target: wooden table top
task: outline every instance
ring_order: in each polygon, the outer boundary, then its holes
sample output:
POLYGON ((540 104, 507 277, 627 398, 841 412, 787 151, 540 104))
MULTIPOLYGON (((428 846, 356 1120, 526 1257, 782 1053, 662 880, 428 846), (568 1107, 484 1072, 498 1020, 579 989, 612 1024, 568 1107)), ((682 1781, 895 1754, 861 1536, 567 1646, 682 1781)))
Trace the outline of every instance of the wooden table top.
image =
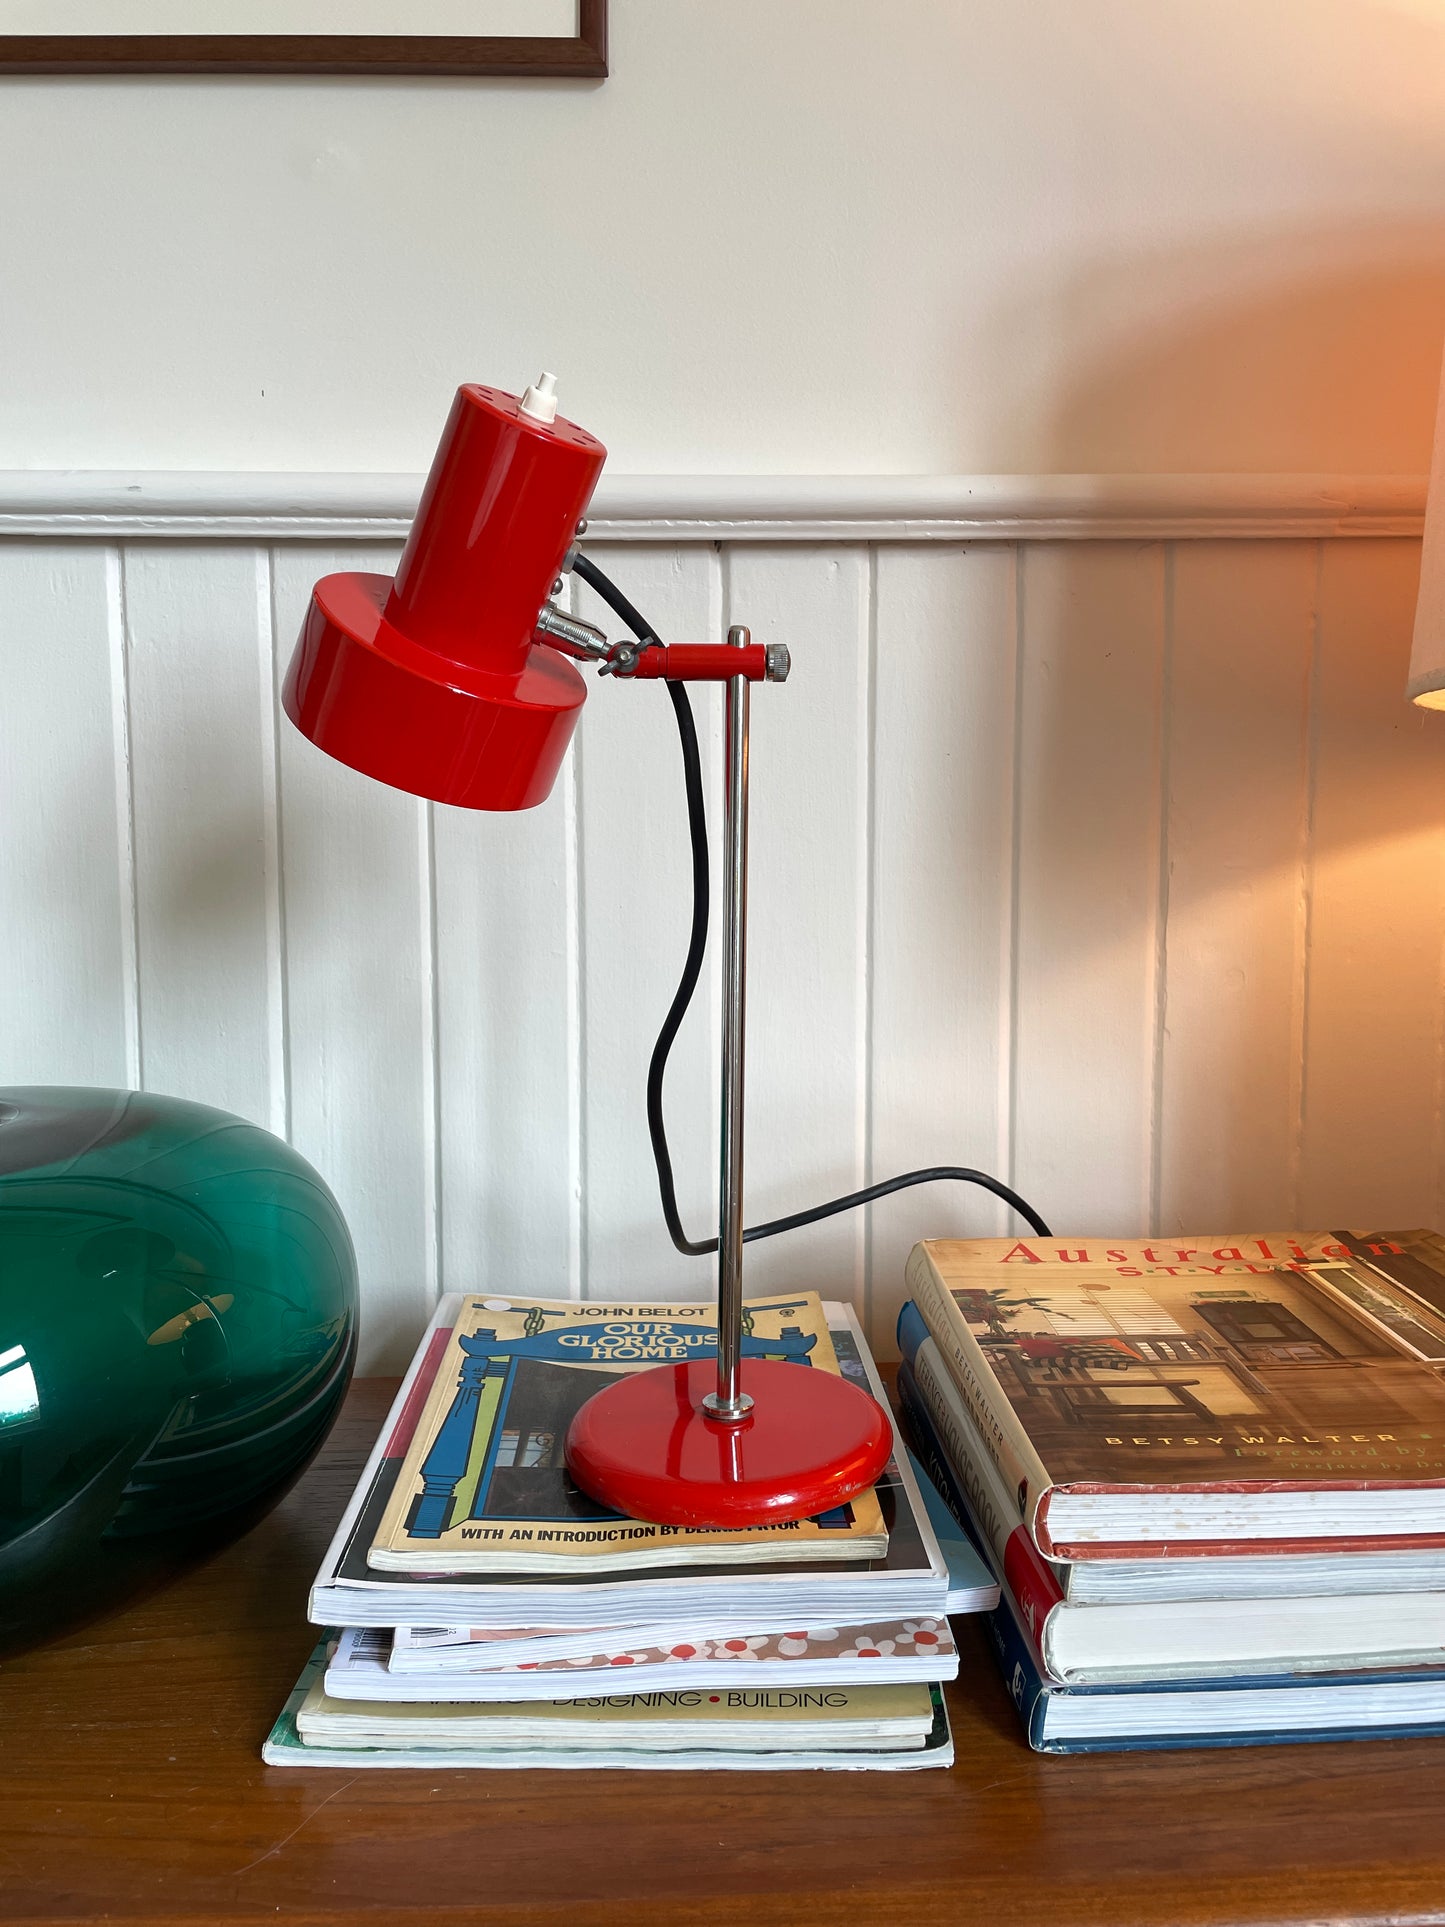
POLYGON ((393 1381, 359 1382, 326 1449, 288 1499, 242 1542, 126 1611, 0 1668, 0 1922, 276 1922, 299 1927, 346 1922, 608 1927, 747 1922, 749 1927, 1044 1923, 1051 1927, 1438 1920, 1445 1916, 1445 1742, 1419 1741, 1064 1758, 1036 1757, 1025 1746, 976 1622, 959 1621, 963 1673, 949 1695, 959 1759, 950 1773, 424 1772, 266 1769, 258 1748, 313 1644, 303 1613, 308 1585, 385 1412, 393 1381))

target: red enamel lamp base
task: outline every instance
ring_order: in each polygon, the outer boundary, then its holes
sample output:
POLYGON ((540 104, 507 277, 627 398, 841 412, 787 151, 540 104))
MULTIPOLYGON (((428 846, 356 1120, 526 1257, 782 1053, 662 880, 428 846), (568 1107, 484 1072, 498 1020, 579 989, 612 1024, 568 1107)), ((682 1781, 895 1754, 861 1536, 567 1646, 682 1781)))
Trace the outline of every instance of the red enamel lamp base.
POLYGON ((567 1468, 582 1490, 626 1516, 662 1525, 733 1528, 812 1517, 840 1505, 878 1480, 888 1461, 893 1440, 889 1418, 869 1394, 827 1371, 781 1361, 747 1358, 741 1362, 741 1388, 755 1403, 747 1417, 731 1424, 705 1416, 701 1400, 717 1386, 716 1360, 696 1360, 630 1374, 588 1400, 573 1417, 566 1441, 567 1468))

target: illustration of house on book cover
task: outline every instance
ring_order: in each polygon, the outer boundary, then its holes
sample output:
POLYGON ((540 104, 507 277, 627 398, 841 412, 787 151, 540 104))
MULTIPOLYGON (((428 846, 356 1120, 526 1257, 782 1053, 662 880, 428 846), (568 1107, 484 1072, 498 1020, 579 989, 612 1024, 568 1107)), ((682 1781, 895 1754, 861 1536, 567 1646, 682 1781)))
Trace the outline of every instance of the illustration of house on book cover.
POLYGON ((1032 1263, 1014 1268, 1006 1286, 979 1270, 948 1277, 949 1293, 1054 1479, 1097 1476, 1102 1445, 1119 1477, 1159 1475, 1161 1448, 1169 1453, 1171 1477, 1184 1477, 1192 1460, 1205 1477, 1225 1457, 1270 1456, 1285 1476, 1307 1476, 1311 1459, 1350 1457, 1362 1477, 1434 1478, 1445 1475, 1445 1243, 1435 1233, 1330 1233, 1294 1251, 1274 1246, 1214 1265, 1207 1251, 1180 1265, 1139 1262, 1141 1247, 1129 1246, 1127 1265, 1032 1263))
MULTIPOLYGON (((572 1417, 586 1400, 625 1370, 716 1356, 717 1325, 669 1315, 659 1306, 645 1316, 619 1319, 615 1310, 595 1321, 578 1322, 575 1306, 562 1316, 533 1304, 515 1334, 502 1328, 519 1321, 500 1315, 455 1340, 462 1357, 451 1402, 421 1467, 421 1487, 409 1509, 405 1529, 412 1540, 437 1539, 460 1520, 609 1519, 617 1516, 573 1485, 565 1467, 564 1442, 572 1417)), ((787 1319, 790 1310, 806 1314, 806 1303, 775 1301, 764 1307, 744 1307, 743 1356, 812 1364, 820 1334, 787 1319), (758 1335, 761 1314, 769 1335, 758 1335)))

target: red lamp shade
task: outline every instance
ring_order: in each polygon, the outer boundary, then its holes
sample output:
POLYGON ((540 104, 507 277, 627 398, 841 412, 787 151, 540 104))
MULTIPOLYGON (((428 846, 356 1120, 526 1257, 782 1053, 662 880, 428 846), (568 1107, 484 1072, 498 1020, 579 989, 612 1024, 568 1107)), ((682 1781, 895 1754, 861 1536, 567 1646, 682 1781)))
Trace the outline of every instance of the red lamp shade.
POLYGON ((494 811, 530 807, 548 796, 586 694, 582 677, 563 655, 534 639, 535 625, 587 507, 607 452, 596 438, 560 417, 548 423, 525 412, 515 396, 469 383, 458 390, 395 577, 356 573, 334 574, 317 582, 282 692, 286 714, 320 749, 367 776, 435 801, 494 811))

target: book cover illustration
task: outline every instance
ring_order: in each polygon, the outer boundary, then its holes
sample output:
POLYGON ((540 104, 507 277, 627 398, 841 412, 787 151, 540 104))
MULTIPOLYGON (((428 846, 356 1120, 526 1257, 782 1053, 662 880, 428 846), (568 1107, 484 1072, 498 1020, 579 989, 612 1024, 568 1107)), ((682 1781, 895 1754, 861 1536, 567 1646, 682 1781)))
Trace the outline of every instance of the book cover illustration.
MULTIPOLYGON (((367 1557, 378 1571, 459 1572, 600 1571, 698 1563, 748 1564, 870 1556, 886 1546, 886 1527, 873 1491, 817 1518, 742 1530, 666 1527, 623 1518, 581 1493, 567 1474, 563 1445, 572 1416, 586 1399, 622 1373, 716 1355, 716 1327, 711 1308, 694 1303, 614 1304, 472 1297, 464 1298, 367 1557)), ((788 1359, 808 1368, 839 1373, 838 1361, 820 1301, 813 1293, 752 1300, 745 1308, 744 1356, 788 1359)))
POLYGON ((1055 1485, 1109 1488, 1126 1485, 1226 1486, 1280 1481, 1388 1485, 1445 1481, 1445 1241, 1432 1231, 1250 1235, 1154 1241, 935 1241, 922 1248, 1021 1429, 1055 1485))
MULTIPOLYGON (((450 1341, 453 1326, 443 1323, 434 1327, 417 1362, 414 1380, 382 1443, 380 1453, 352 1516, 340 1528, 318 1580, 318 1590, 344 1586, 349 1596, 349 1616, 355 1616, 361 1598, 387 1599, 398 1584, 395 1577, 373 1571, 366 1556, 396 1492, 403 1464, 450 1341)), ((939 1570, 933 1548, 923 1540, 919 1517, 903 1482, 895 1455, 875 1488, 886 1531, 886 1546, 881 1554, 847 1553, 826 1568, 832 1574, 932 1575, 939 1570)), ((440 1595, 452 1603, 460 1593, 474 1590, 485 1598, 520 1588, 530 1598, 538 1581, 521 1572, 471 1575, 409 1571, 404 1582, 409 1595, 440 1595)), ((829 1328, 841 1374, 876 1394, 855 1333, 846 1322, 832 1322, 829 1328)), ((651 1569, 629 1571, 625 1583, 636 1589, 637 1610, 651 1612, 649 1588, 675 1584, 678 1570, 660 1559, 651 1569)), ((543 1583, 548 1594, 561 1597, 576 1589, 580 1598, 591 1599, 596 1579, 589 1572, 548 1573, 543 1583)), ((712 1580, 729 1575, 726 1567, 704 1564, 686 1568, 686 1579, 703 1596, 712 1580)), ((785 1583, 817 1570, 811 1562, 795 1560, 763 1569, 785 1583)), ((550 1617, 546 1628, 553 1631, 567 1622, 550 1617)), ((358 1623, 392 1624, 390 1616, 358 1623)), ((313 1613, 322 1622, 328 1613, 313 1613)), ((530 1619, 526 1629, 538 1630, 530 1619)))

